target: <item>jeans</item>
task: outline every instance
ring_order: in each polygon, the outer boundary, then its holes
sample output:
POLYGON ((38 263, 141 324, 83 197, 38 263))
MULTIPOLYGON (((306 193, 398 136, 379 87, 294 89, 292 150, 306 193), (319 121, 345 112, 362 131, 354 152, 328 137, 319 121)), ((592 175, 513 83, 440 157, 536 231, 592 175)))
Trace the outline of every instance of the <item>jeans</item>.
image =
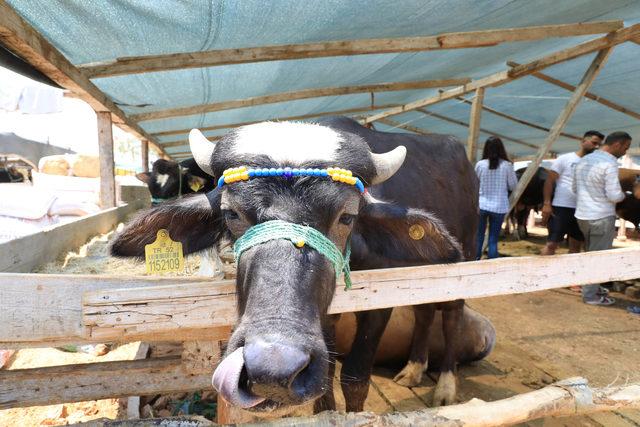
MULTIPOLYGON (((596 220, 582 220, 578 219, 578 224, 585 238, 586 251, 594 251, 611 249, 616 232, 615 227, 615 216, 611 216, 596 220)), ((581 287, 583 301, 591 301, 599 299, 597 294, 600 284, 593 284, 591 285, 585 285, 581 287)))
POLYGON ((488 251, 488 258, 498 258, 498 252, 497 245, 502 223, 505 215, 504 213, 496 213, 484 210, 480 210, 480 218, 477 239, 477 249, 476 260, 480 260, 482 253, 482 248, 484 243, 484 239, 488 218, 489 224, 488 251))

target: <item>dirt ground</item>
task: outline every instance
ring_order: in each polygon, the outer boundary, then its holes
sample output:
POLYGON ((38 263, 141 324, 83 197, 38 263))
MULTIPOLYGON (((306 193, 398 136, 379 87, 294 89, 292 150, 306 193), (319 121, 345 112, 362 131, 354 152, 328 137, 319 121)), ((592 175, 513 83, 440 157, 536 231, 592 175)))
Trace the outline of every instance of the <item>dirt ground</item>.
MULTIPOLYGON (((628 314, 625 306, 640 303, 620 293, 610 293, 618 301, 613 307, 594 307, 583 304, 578 294, 566 289, 561 289, 526 294, 470 300, 469 305, 493 320, 498 335, 496 348, 487 359, 460 369, 459 400, 464 401, 474 397, 486 400, 494 400, 540 388, 556 380, 573 376, 584 376, 595 386, 640 381, 638 358, 640 354, 640 316, 628 314)), ((126 417, 126 399, 107 399, 98 401, 5 410, 0 411, 0 426, 65 425, 104 417, 114 419, 126 417)), ((70 253, 62 260, 44 266, 36 272, 75 274, 86 273, 128 275, 144 274, 144 265, 137 262, 110 258, 107 254, 108 234, 94 239, 77 253, 70 253)), ((397 386, 390 379, 395 373, 387 369, 376 369, 366 409, 381 412, 424 408, 431 399, 435 376, 426 377, 421 387, 410 389, 397 386)), ((105 356, 96 357, 80 353, 66 353, 56 349, 27 349, 18 351, 10 362, 11 369, 113 360, 132 359, 133 343, 115 348, 105 356)), ((539 421, 531 425, 587 425, 619 426, 640 425, 640 411, 625 411, 615 413, 539 421)), ((503 256, 520 256, 539 255, 546 233, 541 229, 533 228, 528 239, 519 241, 502 240, 498 249, 503 256)), ((156 396, 142 403, 149 403, 146 415, 168 416, 174 405, 190 397, 183 394, 160 398, 156 396)), ((187 271, 183 274, 193 274, 198 270, 199 256, 186 259, 187 271)), ((179 352, 178 346, 153 348, 158 355, 179 352)), ((640 245, 636 239, 617 243, 616 246, 640 245)), ((558 253, 567 252, 562 247, 558 253)), ((336 399, 341 406, 341 396, 336 399)))

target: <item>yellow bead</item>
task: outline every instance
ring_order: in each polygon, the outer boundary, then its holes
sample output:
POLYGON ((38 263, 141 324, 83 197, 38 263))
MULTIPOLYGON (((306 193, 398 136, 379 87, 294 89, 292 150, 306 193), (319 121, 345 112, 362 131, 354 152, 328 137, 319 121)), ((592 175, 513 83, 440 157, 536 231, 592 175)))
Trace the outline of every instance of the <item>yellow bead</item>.
POLYGON ((249 175, 248 172, 245 171, 241 173, 240 178, 243 180, 247 180, 249 179, 249 175))
POLYGON ((340 175, 334 174, 335 175, 331 175, 332 179, 332 180, 337 181, 339 181, 340 177, 340 175))
POLYGON ((295 244, 296 247, 301 248, 305 245, 305 241, 302 239, 300 239, 296 241, 295 244))
POLYGON ((231 179, 230 175, 226 175, 228 176, 225 176, 224 182, 227 184, 230 184, 232 182, 231 179))

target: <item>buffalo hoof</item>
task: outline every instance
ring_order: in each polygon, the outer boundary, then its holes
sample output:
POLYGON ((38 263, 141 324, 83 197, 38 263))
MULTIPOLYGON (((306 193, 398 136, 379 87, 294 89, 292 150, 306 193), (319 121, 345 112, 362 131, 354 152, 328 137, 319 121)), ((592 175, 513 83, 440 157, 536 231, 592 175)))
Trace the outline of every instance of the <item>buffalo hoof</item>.
POLYGON ((393 381, 402 386, 409 387, 414 387, 419 385, 422 381, 422 377, 424 369, 424 365, 418 362, 409 361, 405 367, 394 377, 393 381))
POLYGON ((433 400, 433 407, 450 405, 456 403, 456 376, 451 372, 442 372, 438 380, 435 390, 433 400))

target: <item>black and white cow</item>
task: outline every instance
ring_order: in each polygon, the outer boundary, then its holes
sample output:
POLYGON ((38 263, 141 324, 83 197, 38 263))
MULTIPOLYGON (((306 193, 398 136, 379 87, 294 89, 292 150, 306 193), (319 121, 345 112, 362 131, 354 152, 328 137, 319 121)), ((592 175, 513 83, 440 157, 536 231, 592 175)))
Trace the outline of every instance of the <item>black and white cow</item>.
MULTIPOLYGON (((263 176, 228 184, 212 191, 169 202, 141 214, 116 237, 110 249, 113 255, 143 257, 145 245, 153 241, 159 228, 167 228, 172 238, 182 242, 184 253, 200 251, 225 238, 235 242, 256 225, 275 220, 311 227, 330 240, 344 254, 350 244, 352 269, 386 268, 470 260, 474 255, 478 213, 477 178, 461 144, 453 137, 442 135, 423 136, 380 132, 367 129, 349 118, 332 118, 319 123, 269 122, 240 127, 213 144, 195 129, 190 135, 191 152, 202 169, 216 178, 229 168, 347 168, 369 188, 363 195, 355 186, 316 176, 263 176)), ((273 239, 245 250, 237 265, 237 291, 239 319, 228 344, 226 355, 214 373, 214 384, 223 398, 232 404, 256 412, 285 412, 296 406, 315 401, 316 411, 335 408, 332 386, 336 316, 326 315, 336 289, 336 275, 331 261, 309 245, 295 245, 284 239, 273 239)), ((376 351, 392 309, 356 313, 357 326, 350 352, 344 358, 341 381, 348 411, 362 411, 376 351)), ((437 405, 453 403, 456 395, 455 371, 464 318, 463 300, 436 305, 442 310, 442 327, 445 343, 434 400, 437 405)), ((396 379, 407 386, 419 384, 428 356, 427 341, 436 306, 414 306, 415 322, 409 361, 396 379)), ((490 352, 496 334, 488 321, 472 323, 480 332, 472 338, 480 342, 466 359, 479 359, 490 352)))
POLYGON ((207 174, 199 167, 194 159, 190 158, 180 162, 162 159, 158 159, 153 163, 151 172, 138 173, 136 177, 143 182, 147 184, 152 197, 153 205, 188 194, 199 192, 207 192, 212 190, 215 186, 214 178, 207 174))

